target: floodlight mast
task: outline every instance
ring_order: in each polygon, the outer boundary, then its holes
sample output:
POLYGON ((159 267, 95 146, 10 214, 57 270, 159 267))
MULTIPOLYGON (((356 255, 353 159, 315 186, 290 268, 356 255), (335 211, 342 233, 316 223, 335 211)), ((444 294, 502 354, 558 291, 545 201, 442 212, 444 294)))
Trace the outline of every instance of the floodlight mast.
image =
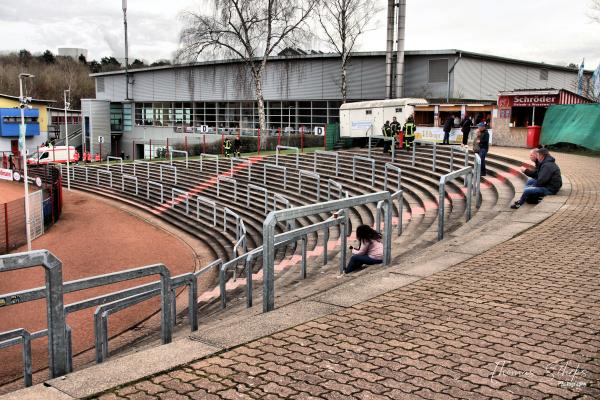
POLYGON ((130 100, 129 93, 129 83, 128 60, 128 42, 127 19, 127 0, 122 0, 122 6, 124 22, 125 47, 125 66, 126 88, 126 96, 125 100, 130 100))
POLYGON ((19 73, 19 82, 20 94, 19 98, 20 102, 20 110, 21 122, 19 140, 19 149, 22 155, 23 165, 24 186, 25 196, 25 204, 26 234, 28 251, 32 251, 31 240, 30 213, 29 200, 29 188, 27 162, 26 132, 26 128, 24 112, 31 100, 30 98, 24 96, 23 87, 23 80, 27 78, 33 78, 34 75, 26 73, 19 73))

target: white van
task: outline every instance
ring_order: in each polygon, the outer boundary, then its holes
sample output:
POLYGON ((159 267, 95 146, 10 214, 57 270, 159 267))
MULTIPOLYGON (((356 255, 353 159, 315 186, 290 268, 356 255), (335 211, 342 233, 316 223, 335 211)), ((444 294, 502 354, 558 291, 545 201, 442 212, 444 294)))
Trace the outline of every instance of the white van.
POLYGON ((79 160, 79 155, 76 150, 74 146, 69 146, 68 151, 67 150, 67 146, 55 146, 51 147, 41 147, 34 153, 29 156, 28 160, 28 164, 38 164, 61 163, 66 163, 69 155, 69 162, 75 162, 79 160))
POLYGON ((368 136, 381 136, 383 124, 387 121, 392 122, 392 118, 395 116, 398 122, 403 125, 408 117, 414 113, 414 105, 428 104, 427 100, 418 98, 401 98, 395 99, 345 103, 340 108, 340 137, 365 138, 368 136))

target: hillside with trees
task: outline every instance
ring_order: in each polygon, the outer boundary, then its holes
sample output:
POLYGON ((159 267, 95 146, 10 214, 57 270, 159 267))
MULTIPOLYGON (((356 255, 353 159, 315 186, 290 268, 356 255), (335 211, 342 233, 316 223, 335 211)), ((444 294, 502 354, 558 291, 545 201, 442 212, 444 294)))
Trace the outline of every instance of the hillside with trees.
MULTIPOLYGON (((80 110, 80 99, 85 98, 95 98, 95 80, 88 75, 92 73, 120 70, 125 67, 114 57, 102 57, 99 62, 94 60, 88 62, 82 55, 76 60, 69 57, 57 56, 48 50, 40 54, 34 54, 24 49, 19 51, 0 55, 0 93, 15 96, 19 96, 19 73, 26 72, 35 75, 34 79, 27 80, 27 95, 38 99, 55 100, 54 106, 63 108, 63 90, 71 88, 71 108, 80 110)), ((167 60, 159 60, 149 65, 143 61, 136 59, 130 64, 130 68, 141 68, 149 66, 167 65, 171 63, 167 60)))

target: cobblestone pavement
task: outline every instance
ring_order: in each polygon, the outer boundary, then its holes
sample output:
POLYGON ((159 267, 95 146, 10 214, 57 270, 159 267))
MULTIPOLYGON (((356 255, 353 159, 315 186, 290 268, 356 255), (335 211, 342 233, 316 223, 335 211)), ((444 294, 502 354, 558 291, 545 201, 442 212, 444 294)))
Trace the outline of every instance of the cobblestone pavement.
POLYGON ((598 251, 600 240, 600 159, 558 153, 558 163, 571 180, 573 189, 566 206, 546 221, 521 235, 478 256, 423 280, 336 313, 256 341, 224 353, 103 395, 101 399, 276 399, 409 399, 414 398, 437 399, 600 398, 599 378, 600 374, 600 255, 598 251))

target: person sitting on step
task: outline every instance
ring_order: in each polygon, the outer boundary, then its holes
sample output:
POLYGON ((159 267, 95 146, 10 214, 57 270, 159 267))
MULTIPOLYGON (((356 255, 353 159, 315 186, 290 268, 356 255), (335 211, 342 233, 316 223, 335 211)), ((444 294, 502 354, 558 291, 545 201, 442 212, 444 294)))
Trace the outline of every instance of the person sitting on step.
POLYGON ((353 254, 348 264, 344 270, 345 274, 352 272, 363 264, 370 265, 378 264, 383 262, 383 252, 382 235, 367 225, 361 225, 357 227, 356 236, 360 244, 358 249, 354 249, 351 245, 350 248, 353 254))
POLYGON ((533 182, 527 182, 531 185, 526 186, 520 199, 510 206, 513 209, 519 209, 524 203, 533 199, 538 199, 547 195, 555 195, 560 189, 562 185, 561 171, 554 159, 546 148, 537 149, 536 156, 538 163, 537 175, 533 182))

